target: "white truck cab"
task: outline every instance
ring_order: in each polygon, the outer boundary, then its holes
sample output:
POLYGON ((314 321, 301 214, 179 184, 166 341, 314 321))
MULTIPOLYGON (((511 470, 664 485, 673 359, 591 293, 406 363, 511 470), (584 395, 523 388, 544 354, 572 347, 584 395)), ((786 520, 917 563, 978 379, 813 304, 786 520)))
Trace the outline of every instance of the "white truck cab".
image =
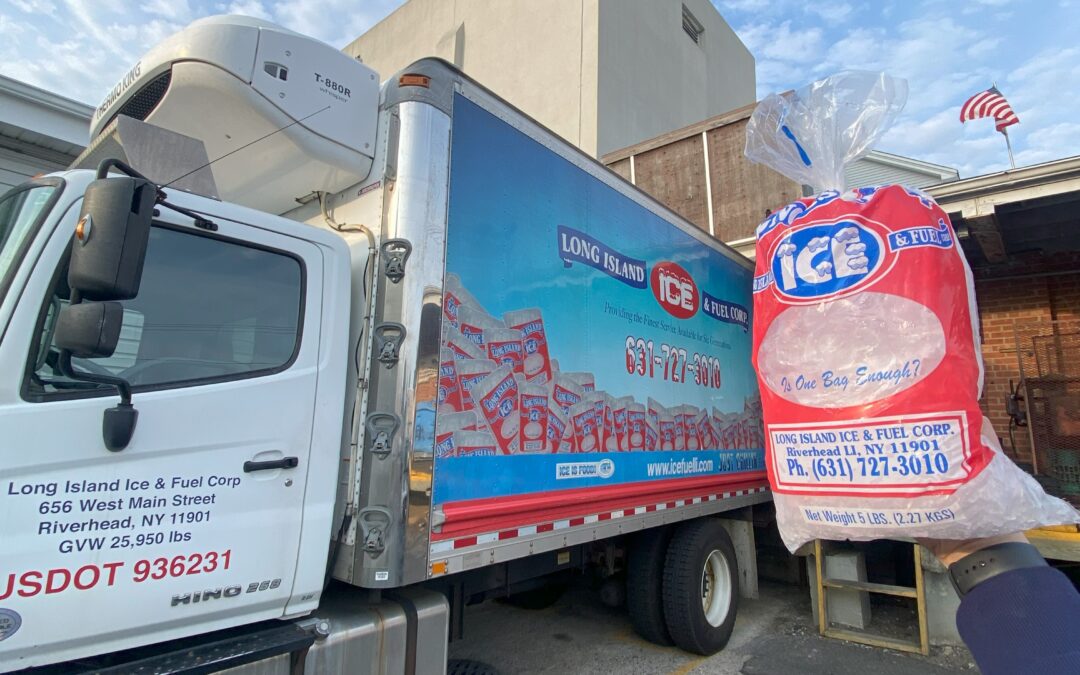
MULTIPOLYGON (((290 220, 168 189, 167 199, 206 218, 201 227, 189 216, 161 207, 152 222, 138 296, 124 304, 118 344, 111 357, 71 359, 75 370, 125 378, 130 385, 138 418, 129 446, 108 451, 102 437, 103 413, 117 404, 116 388, 64 376, 55 340, 58 317, 71 298, 65 261, 82 207, 82 197, 95 174, 79 170, 50 176, 8 193, 0 203, 5 232, 0 355, 0 438, 4 438, 4 520, 26 526, 5 529, 4 577, 0 581, 0 607, 20 598, 24 650, 5 651, 4 658, 31 663, 128 646, 133 635, 154 642, 235 624, 238 614, 257 620, 307 614, 316 607, 324 583, 327 546, 335 497, 344 396, 351 278, 349 249, 341 237, 290 220), (84 611, 90 597, 108 599, 89 618, 84 611)), ((87 238, 102 234, 91 225, 87 238)))

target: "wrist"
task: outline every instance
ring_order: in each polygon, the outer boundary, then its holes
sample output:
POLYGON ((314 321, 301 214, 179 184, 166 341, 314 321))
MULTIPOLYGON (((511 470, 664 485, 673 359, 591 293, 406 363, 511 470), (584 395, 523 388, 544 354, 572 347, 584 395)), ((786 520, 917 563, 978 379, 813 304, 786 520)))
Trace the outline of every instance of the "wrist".
POLYGON ((951 581, 959 596, 963 597, 978 585, 993 577, 1009 571, 1026 568, 1047 566, 1046 561, 1034 546, 1026 542, 1009 541, 994 544, 966 555, 948 566, 951 581))

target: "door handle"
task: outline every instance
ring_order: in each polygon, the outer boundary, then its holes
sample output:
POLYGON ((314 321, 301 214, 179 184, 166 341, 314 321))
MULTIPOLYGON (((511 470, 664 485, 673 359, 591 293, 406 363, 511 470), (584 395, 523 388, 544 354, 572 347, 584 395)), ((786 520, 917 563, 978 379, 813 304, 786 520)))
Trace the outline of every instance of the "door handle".
POLYGON ((298 457, 285 457, 280 459, 265 461, 246 461, 243 466, 243 472, 248 473, 258 471, 277 469, 289 469, 297 467, 299 462, 298 457))

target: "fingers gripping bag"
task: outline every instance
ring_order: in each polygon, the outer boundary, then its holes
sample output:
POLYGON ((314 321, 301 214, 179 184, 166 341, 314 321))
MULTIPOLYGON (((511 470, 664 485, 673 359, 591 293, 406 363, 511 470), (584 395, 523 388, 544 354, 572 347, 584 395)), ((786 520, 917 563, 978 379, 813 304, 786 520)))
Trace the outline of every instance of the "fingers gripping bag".
POLYGON ((1052 497, 1002 453, 997 436, 978 406, 984 377, 972 275, 946 213, 921 191, 896 185, 843 189, 844 166, 866 153, 904 105, 907 84, 879 73, 847 72, 816 82, 797 92, 769 96, 758 105, 747 127, 746 156, 821 192, 775 211, 757 229, 753 335, 753 357, 762 396, 767 466, 781 535, 791 551, 815 538, 863 540, 908 537, 968 539, 1021 531, 1041 525, 1078 522, 1078 513, 1062 501, 1052 497))

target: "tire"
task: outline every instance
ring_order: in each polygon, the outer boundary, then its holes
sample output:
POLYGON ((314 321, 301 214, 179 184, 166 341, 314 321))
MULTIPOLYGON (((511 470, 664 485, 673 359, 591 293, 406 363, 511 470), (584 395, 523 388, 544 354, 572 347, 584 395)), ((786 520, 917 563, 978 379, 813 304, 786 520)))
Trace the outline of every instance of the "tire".
POLYGON ((738 568, 734 547, 726 530, 716 519, 700 518, 680 525, 668 545, 664 567, 663 586, 664 614, 669 635, 674 643, 683 650, 702 655, 710 655, 722 650, 730 638, 738 608, 738 568))
POLYGON ((669 634, 664 615, 662 588, 665 559, 673 531, 669 526, 644 531, 634 537, 628 552, 626 602, 631 624, 638 635, 652 643, 664 646, 674 645, 669 634))

